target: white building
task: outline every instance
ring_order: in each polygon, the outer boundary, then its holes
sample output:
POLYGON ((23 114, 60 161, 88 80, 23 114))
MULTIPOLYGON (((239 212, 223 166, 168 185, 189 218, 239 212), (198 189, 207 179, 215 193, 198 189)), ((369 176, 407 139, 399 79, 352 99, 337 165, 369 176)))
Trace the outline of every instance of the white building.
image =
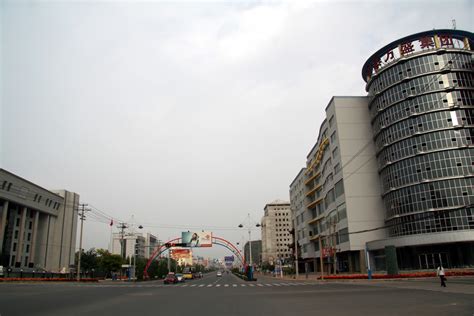
POLYGON ((369 231, 362 234, 351 234, 358 231, 384 227, 384 209, 379 181, 368 108, 368 97, 333 97, 326 108, 326 118, 321 124, 317 140, 307 157, 307 165, 302 174, 301 170, 290 186, 290 198, 295 211, 296 235, 301 246, 301 257, 310 271, 319 271, 321 254, 324 258, 324 271, 332 270, 356 272, 365 270, 365 262, 364 251, 367 241, 384 238, 385 233, 384 229, 369 231), (301 206, 301 182, 304 178, 304 207, 301 206), (320 244, 324 250, 320 250, 320 244))
POLYGON ((136 233, 124 232, 123 237, 121 232, 113 234, 112 251, 110 251, 114 254, 118 254, 124 256, 125 258, 129 257, 133 257, 135 249, 137 250, 136 255, 139 257, 150 258, 153 253, 159 245, 157 237, 149 233, 144 234, 140 233, 136 233), (123 242, 124 248, 121 247, 123 242))
POLYGON ((3 169, 0 169, 0 265, 16 268, 27 269, 43 269, 55 272, 63 271, 67 272, 74 263, 79 203, 79 195, 65 190, 57 191, 49 191, 3 169))
POLYGON ((292 225, 290 207, 290 203, 286 201, 276 200, 265 205, 264 210, 264 215, 261 221, 262 249, 262 263, 276 264, 278 259, 285 261, 291 259, 291 251, 288 246, 293 243, 293 240, 290 231, 292 229, 292 225))

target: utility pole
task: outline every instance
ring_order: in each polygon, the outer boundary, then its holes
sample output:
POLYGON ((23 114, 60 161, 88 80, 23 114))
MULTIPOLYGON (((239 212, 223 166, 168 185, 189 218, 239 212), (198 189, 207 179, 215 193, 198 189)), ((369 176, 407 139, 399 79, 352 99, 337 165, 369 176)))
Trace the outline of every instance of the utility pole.
POLYGON ((123 259, 125 259, 125 252, 124 237, 125 229, 129 227, 125 224, 127 223, 122 222, 117 228, 119 228, 121 231, 121 236, 120 234, 121 240, 121 254, 123 259))
POLYGON ((332 225, 333 227, 333 236, 332 240, 333 246, 332 252, 333 250, 333 265, 334 273, 336 276, 337 272, 337 261, 336 263, 337 258, 336 251, 337 251, 336 246, 337 248, 337 242, 336 227, 337 223, 336 220, 336 216, 335 218, 334 216, 332 225))
POLYGON ((321 240, 323 236, 321 235, 320 234, 318 241, 319 239, 319 244, 320 258, 320 262, 321 276, 321 280, 324 280, 324 272, 323 255, 322 240, 321 240))
POLYGON ((294 240, 295 254, 295 267, 296 279, 298 279, 299 275, 298 257, 298 248, 297 250, 298 245, 297 234, 296 229, 293 229, 294 234, 293 235, 294 240))
POLYGON ((80 235, 79 255, 78 256, 77 276, 77 281, 80 281, 81 262, 82 246, 83 225, 83 223, 85 219, 85 213, 87 204, 82 204, 78 205, 81 207, 81 213, 79 214, 81 222, 80 235))

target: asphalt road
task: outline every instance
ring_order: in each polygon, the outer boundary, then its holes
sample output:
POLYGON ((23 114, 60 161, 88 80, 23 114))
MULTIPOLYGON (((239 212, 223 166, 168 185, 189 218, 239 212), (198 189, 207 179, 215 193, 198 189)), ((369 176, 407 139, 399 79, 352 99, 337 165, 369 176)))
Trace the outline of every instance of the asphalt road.
POLYGON ((354 282, 334 282, 296 281, 262 277, 257 282, 245 282, 230 274, 218 277, 214 273, 206 275, 202 278, 175 285, 165 285, 158 281, 136 283, 118 282, 102 282, 98 284, 5 283, 0 283, 0 316, 21 315, 128 315, 200 315, 204 316, 223 315, 286 315, 428 315, 474 315, 474 279, 450 279, 447 288, 441 288, 435 279, 400 281, 354 282))

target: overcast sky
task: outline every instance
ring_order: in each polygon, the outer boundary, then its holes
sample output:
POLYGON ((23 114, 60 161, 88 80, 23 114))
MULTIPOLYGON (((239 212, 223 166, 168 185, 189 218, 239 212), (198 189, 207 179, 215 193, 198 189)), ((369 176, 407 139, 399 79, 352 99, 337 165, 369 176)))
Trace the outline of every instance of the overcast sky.
MULTIPOLYGON (((401 37, 430 29, 452 28, 452 19, 456 19, 457 29, 473 31, 473 1, 410 1, 211 1, 125 2, 85 1, 81 2, 57 1, 1 1, 1 145, 1 167, 48 189, 66 189, 80 194, 81 202, 88 203, 117 219, 130 222, 132 218, 163 240, 180 235, 181 230, 206 229, 235 243, 248 238, 247 231, 236 228, 250 214, 253 222, 260 222, 265 204, 277 199, 289 200, 289 185, 305 162, 307 154, 316 141, 325 108, 333 95, 366 95, 360 69, 367 58, 379 48, 401 37)), ((85 224, 84 248, 108 248, 110 226, 90 216, 85 224)), ((223 248, 197 252, 206 256, 222 256, 227 254, 223 248)), ((252 237, 260 238, 260 230, 255 230, 252 237)))

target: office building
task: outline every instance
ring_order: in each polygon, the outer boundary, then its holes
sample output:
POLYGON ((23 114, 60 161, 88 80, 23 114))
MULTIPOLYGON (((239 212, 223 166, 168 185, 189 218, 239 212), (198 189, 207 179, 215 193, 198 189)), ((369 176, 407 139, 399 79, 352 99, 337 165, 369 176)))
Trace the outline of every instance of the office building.
POLYGON ((385 223, 388 228, 388 235, 383 239, 368 243, 372 259, 378 268, 383 268, 384 260, 377 260, 385 255, 384 247, 395 246, 399 267, 403 269, 432 269, 440 263, 447 267, 474 266, 474 84, 473 33, 459 30, 432 30, 407 36, 392 42, 375 52, 364 65, 362 72, 368 94, 370 115, 385 212, 385 223))
POLYGON ((19 269, 43 270, 55 272, 69 272, 70 268, 74 266, 79 200, 79 195, 65 190, 55 191, 48 190, 3 169, 0 170, 0 265, 19 269))
POLYGON ((290 207, 290 203, 286 201, 276 200, 265 205, 264 210, 264 215, 261 221, 262 251, 262 262, 272 265, 277 264, 278 260, 287 261, 291 258, 291 252, 288 246, 293 243, 293 240, 290 233, 292 226, 290 207))

